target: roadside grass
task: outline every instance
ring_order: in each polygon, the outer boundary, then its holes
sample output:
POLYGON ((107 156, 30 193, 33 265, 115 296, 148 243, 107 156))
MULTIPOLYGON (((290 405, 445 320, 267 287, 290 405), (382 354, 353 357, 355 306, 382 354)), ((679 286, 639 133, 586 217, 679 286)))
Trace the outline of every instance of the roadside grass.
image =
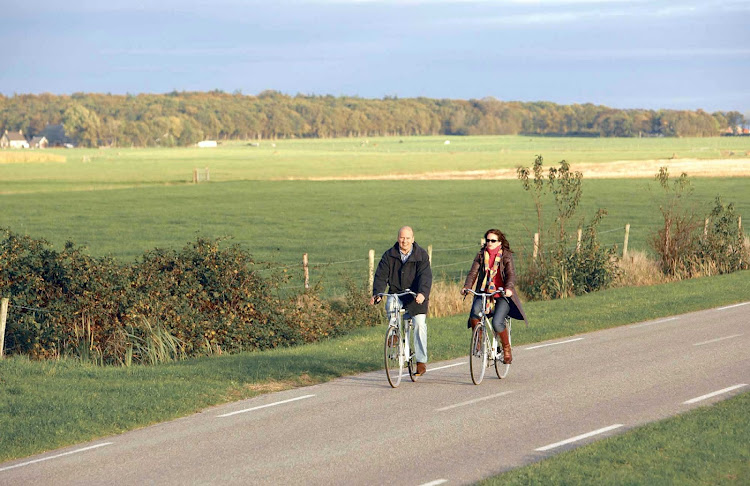
MULTIPOLYGON (((280 390, 323 382, 342 376, 382 369, 383 326, 357 330, 345 336, 319 343, 264 352, 217 356, 153 366, 136 366, 127 368, 99 367, 71 360, 33 362, 21 357, 11 357, 0 362, 0 462, 130 430, 197 412, 209 406, 280 390)), ((513 344, 520 345, 687 312, 746 301, 750 293, 750 272, 746 272, 669 283, 652 287, 612 289, 571 299, 524 304, 532 324, 527 328, 517 321, 513 328, 513 344)), ((464 313, 450 317, 429 319, 430 360, 434 362, 464 356, 468 340, 464 313)))
POLYGON ((701 408, 667 419, 640 427, 621 435, 603 440, 556 455, 543 461, 513 470, 478 483, 483 486, 502 485, 693 485, 745 485, 750 483, 750 391, 710 406, 701 408))

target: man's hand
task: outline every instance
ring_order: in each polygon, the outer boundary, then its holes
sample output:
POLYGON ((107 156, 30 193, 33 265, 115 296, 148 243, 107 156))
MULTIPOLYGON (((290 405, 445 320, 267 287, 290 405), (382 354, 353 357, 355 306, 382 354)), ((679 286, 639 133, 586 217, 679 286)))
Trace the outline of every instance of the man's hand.
POLYGON ((426 297, 421 293, 418 293, 415 298, 415 300, 417 304, 421 304, 425 301, 426 297))
POLYGON ((466 295, 469 293, 469 289, 467 288, 463 288, 460 293, 465 296, 466 295))
POLYGON ((379 303, 382 299, 380 296, 372 296, 370 300, 370 305, 374 305, 379 303))

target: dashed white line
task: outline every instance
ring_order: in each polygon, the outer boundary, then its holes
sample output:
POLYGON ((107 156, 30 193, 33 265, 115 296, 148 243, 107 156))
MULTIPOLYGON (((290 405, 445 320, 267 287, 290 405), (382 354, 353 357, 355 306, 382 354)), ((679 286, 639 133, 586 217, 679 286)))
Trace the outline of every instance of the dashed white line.
POLYGON ((315 396, 314 394, 312 395, 307 395, 281 401, 259 406, 227 413, 216 416, 218 417, 226 417, 238 414, 275 406, 304 399, 310 398, 315 396))
POLYGON ((720 311, 738 307, 750 304, 750 302, 743 302, 745 303, 741 303, 727 306, 718 308, 716 310, 720 311))
POLYGON ((1 468, 0 467, 0 472, 20 467, 22 467, 36 463, 54 459, 73 454, 79 453, 113 444, 113 442, 105 442, 107 443, 102 443, 63 453, 52 456, 46 457, 25 462, 1 468))
POLYGON ((505 391, 500 393, 489 396, 483 397, 468 401, 459 403, 445 407, 434 410, 438 412, 444 411, 460 407, 469 405, 483 401, 491 399, 510 394, 513 391, 505 391))
POLYGON ((683 402, 684 405, 696 403, 703 400, 722 394, 747 386, 747 384, 740 384, 720 390, 698 397, 683 402))
POLYGON ((572 339, 564 341, 533 346, 524 348, 524 350, 532 350, 534 349, 557 345, 569 343, 582 340, 585 338, 574 338, 576 339, 572 339))
POLYGON ((419 486, 436 486, 447 483, 449 481, 446 479, 440 479, 425 483, 419 486))
POLYGON ((552 449, 587 438, 605 433, 623 426, 623 424, 616 424, 600 429, 584 434, 568 439, 535 449, 535 451, 546 451, 552 449))
POLYGON ((452 364, 439 367, 431 368, 426 371, 428 372, 440 370, 457 366, 465 365, 468 363, 466 362, 462 362, 460 363, 452 364))
POLYGON ((695 346, 699 346, 713 343, 742 336, 744 334, 734 334, 736 335, 732 335, 718 338, 707 341, 692 344, 695 346))
POLYGON ((649 326, 657 324, 659 324, 671 321, 676 320, 679 318, 677 317, 672 317, 668 318, 655 321, 639 324, 630 326, 631 328, 635 328, 649 326))

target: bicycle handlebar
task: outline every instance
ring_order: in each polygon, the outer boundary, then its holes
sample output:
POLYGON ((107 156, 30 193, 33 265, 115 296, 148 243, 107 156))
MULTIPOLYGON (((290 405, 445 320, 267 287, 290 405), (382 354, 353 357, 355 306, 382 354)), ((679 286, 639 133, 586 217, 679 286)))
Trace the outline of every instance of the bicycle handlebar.
POLYGON ((476 296, 482 297, 483 296, 487 297, 494 296, 498 294, 502 295, 503 297, 507 296, 505 294, 504 288, 500 287, 498 289, 493 292, 489 293, 481 292, 476 292, 469 288, 462 289, 464 290, 468 293, 470 293, 476 296))
POLYGON ((400 297, 407 295, 411 295, 416 297, 417 294, 410 290, 411 289, 406 289, 404 292, 400 293, 379 293, 375 295, 378 297, 385 297, 389 296, 400 297))

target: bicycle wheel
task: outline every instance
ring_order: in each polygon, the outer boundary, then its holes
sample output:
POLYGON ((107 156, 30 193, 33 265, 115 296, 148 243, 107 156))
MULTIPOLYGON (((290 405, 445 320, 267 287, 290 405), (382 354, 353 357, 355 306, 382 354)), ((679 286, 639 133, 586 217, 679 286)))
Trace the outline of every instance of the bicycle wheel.
POLYGON ((479 325, 474 330, 472 334, 470 353, 470 370, 472 381, 475 385, 479 385, 483 379, 487 364, 487 353, 488 351, 485 326, 479 325))
POLYGON ((404 362, 401 353, 401 338, 398 328, 389 326, 388 330, 386 334, 384 349, 385 359, 385 368, 388 381, 393 388, 398 387, 400 383, 402 375, 404 362))
MULTIPOLYGON (((510 364, 506 364, 503 360, 503 356, 502 351, 495 360, 495 370, 497 375, 499 379, 505 378, 508 374, 510 368, 510 364)), ((506 322, 506 326, 508 330, 509 344, 511 341, 511 320, 507 318, 506 322)))

